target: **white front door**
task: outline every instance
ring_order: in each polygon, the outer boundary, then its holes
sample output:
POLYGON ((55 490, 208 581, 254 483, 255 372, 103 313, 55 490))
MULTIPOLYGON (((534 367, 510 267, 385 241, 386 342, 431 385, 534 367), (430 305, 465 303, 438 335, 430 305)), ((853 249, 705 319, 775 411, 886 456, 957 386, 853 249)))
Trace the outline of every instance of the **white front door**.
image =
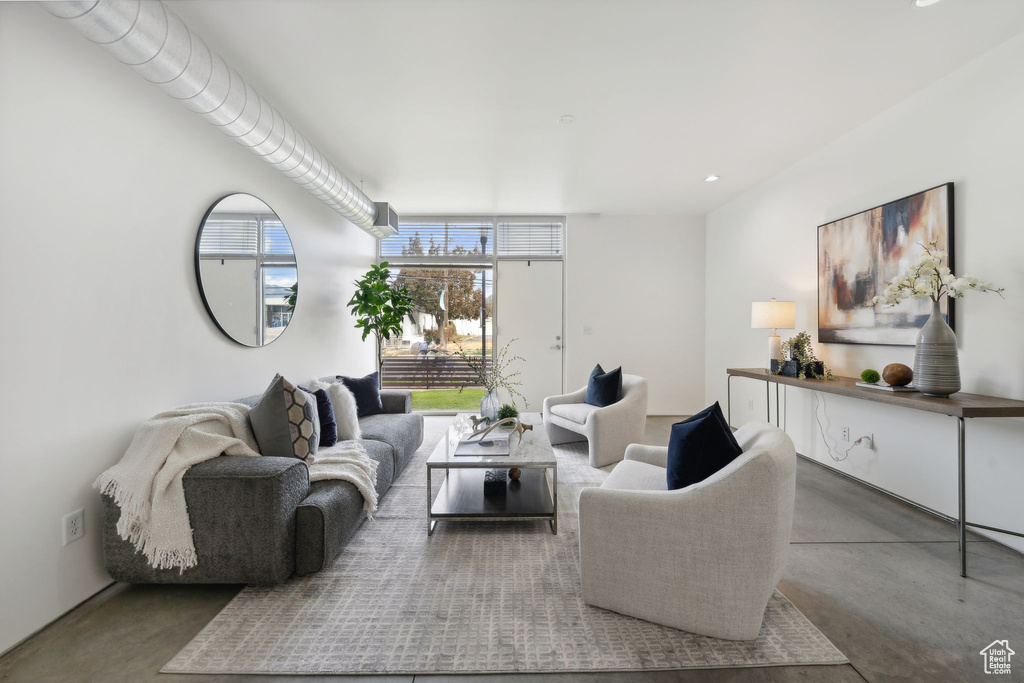
MULTIPOLYGON (((520 370, 521 374, 518 378, 524 384, 519 389, 528 403, 527 411, 541 412, 544 397, 563 393, 563 338, 562 261, 534 261, 499 261, 497 265, 496 312, 497 325, 495 349, 500 350, 510 339, 516 339, 508 354, 521 356, 524 361, 512 363, 508 371, 520 370)), ((509 398, 502 393, 501 399, 504 403, 509 398)), ((524 410, 520 400, 519 410, 524 410)))

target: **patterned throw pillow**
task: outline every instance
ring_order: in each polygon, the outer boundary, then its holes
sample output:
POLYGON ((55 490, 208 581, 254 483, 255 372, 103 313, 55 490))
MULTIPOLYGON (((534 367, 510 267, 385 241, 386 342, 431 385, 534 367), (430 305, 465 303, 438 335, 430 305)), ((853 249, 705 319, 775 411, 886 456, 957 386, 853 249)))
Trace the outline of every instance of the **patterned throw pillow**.
POLYGON ((258 402, 250 409, 249 418, 261 455, 268 456, 305 458, 317 452, 319 441, 318 409, 315 398, 278 374, 258 402))

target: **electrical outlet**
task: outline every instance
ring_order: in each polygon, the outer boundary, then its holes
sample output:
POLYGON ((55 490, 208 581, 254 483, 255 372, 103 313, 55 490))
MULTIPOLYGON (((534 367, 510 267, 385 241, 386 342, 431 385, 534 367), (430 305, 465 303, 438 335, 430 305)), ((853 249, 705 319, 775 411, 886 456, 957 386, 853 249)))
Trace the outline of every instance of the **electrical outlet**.
POLYGON ((754 403, 753 399, 748 399, 748 409, 752 411, 754 408, 754 403))
POLYGON ((85 533, 84 524, 84 509, 79 509, 64 516, 62 522, 62 527, 63 545, 66 545, 83 537, 85 533))
POLYGON ((583 334, 586 335, 592 335, 593 331, 592 326, 586 325, 583 328, 583 334))
POLYGON ((841 438, 843 442, 850 442, 850 431, 849 427, 843 427, 841 431, 841 438))

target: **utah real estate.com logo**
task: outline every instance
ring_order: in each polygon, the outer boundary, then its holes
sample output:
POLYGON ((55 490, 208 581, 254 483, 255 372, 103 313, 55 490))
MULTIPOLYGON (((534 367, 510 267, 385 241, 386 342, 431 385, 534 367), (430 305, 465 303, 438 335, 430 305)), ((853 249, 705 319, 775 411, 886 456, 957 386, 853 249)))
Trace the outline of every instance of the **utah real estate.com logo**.
POLYGON ((984 674, 1011 674, 1011 657, 1016 653, 1010 648, 1007 640, 1003 639, 994 641, 979 652, 984 657, 984 674))

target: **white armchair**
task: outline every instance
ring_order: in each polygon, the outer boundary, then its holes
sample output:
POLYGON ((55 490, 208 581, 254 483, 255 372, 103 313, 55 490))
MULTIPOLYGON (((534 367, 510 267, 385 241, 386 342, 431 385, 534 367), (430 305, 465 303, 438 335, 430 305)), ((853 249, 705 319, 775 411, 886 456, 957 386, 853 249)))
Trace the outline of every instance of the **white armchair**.
POLYGON ((589 444, 589 459, 592 467, 601 467, 622 460, 627 445, 643 440, 646 421, 648 388, 646 380, 642 377, 624 374, 622 382, 622 398, 610 406, 600 408, 584 402, 586 387, 569 394, 545 398, 543 405, 543 420, 551 445, 587 440, 589 444))
POLYGON ((588 604, 701 635, 734 640, 749 640, 757 637, 767 603, 783 572, 789 548, 793 516, 796 459, 793 443, 783 431, 767 423, 750 423, 734 433, 744 452, 726 467, 702 482, 670 492, 666 482, 667 448, 630 444, 624 458, 599 488, 583 488, 579 500, 580 545, 583 600, 588 604))

